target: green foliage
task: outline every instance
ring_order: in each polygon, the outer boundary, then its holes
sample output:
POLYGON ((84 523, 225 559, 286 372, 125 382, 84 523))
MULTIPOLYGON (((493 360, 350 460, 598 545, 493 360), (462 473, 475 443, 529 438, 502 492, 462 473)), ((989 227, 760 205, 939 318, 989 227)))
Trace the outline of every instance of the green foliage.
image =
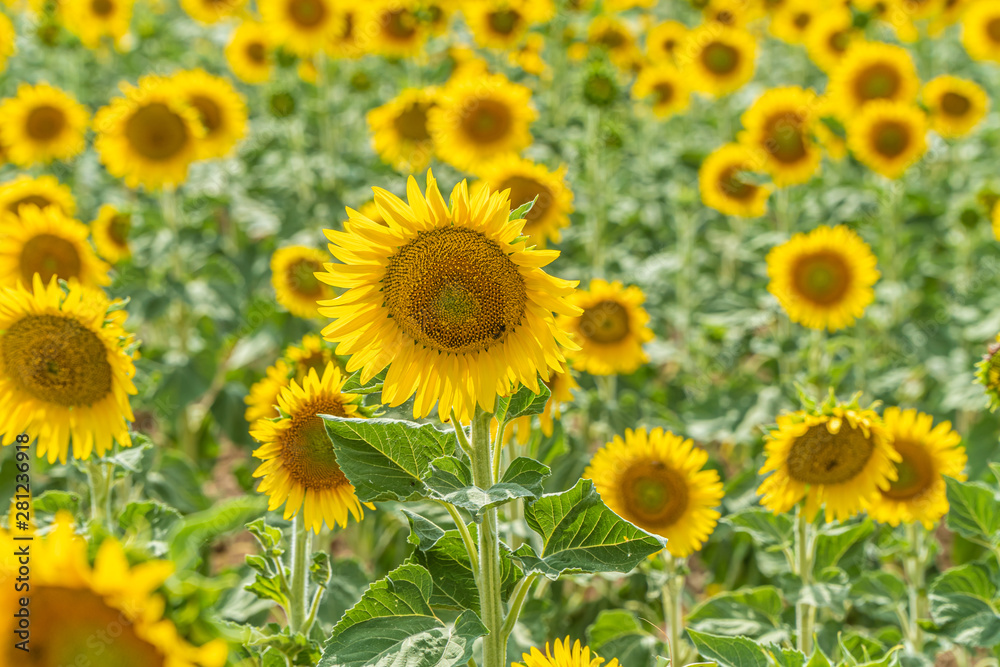
POLYGON ((431 462, 429 475, 425 481, 426 486, 431 490, 431 495, 455 506, 469 511, 476 523, 480 521, 484 510, 497 507, 518 498, 539 498, 542 493, 542 482, 550 474, 548 467, 532 459, 521 457, 514 460, 507 469, 499 482, 484 490, 477 487, 472 483, 472 474, 467 463, 454 457, 442 457, 431 462))

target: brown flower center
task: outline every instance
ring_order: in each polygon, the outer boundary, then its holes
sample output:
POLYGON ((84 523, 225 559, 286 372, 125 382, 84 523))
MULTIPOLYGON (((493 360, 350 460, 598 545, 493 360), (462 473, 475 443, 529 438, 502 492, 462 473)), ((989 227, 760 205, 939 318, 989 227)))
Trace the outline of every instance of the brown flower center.
POLYGON ((794 112, 781 111, 771 116, 765 123, 764 138, 764 147, 774 159, 786 164, 796 163, 807 157, 805 138, 803 130, 803 118, 794 112))
POLYGON ((510 189, 510 205, 513 210, 537 198, 534 204, 525 216, 528 226, 542 219, 552 204, 553 196, 549 188, 532 178, 521 176, 512 176, 501 183, 498 190, 510 189))
POLYGON ((184 149, 189 139, 188 130, 183 118, 164 104, 156 102, 144 106, 135 111, 126 123, 125 134, 132 149, 145 158, 155 161, 166 161, 174 157, 184 149))
POLYGON ((866 436, 860 428, 854 428, 845 420, 837 434, 830 434, 826 422, 810 426, 804 434, 795 439, 788 456, 788 472, 793 480, 810 484, 837 484, 850 481, 863 471, 874 451, 874 447, 870 436, 866 436))
POLYGON ((703 49, 701 56, 702 62, 707 69, 714 74, 719 75, 728 75, 735 71, 740 61, 740 54, 735 48, 727 44, 720 42, 712 42, 703 49))
POLYGON ((26 133, 31 139, 42 142, 53 140, 63 132, 67 124, 66 116, 62 110, 53 106, 43 105, 31 110, 27 117, 25 128, 26 133))
POLYGON ((286 276, 289 285, 299 296, 312 297, 319 295, 322 291, 324 285, 316 278, 315 273, 322 270, 321 264, 310 259, 300 259, 288 265, 286 276))
POLYGON ((904 153, 910 144, 910 130, 905 124, 895 121, 883 121, 874 127, 872 135, 875 150, 880 154, 889 158, 894 158, 904 153))
POLYGON ((800 297, 816 304, 827 305, 839 302, 847 292, 850 285, 850 269, 842 256, 836 252, 820 251, 799 258, 793 268, 793 284, 800 297))
POLYGON ((500 101, 491 99, 483 99, 468 103, 462 115, 461 128, 466 136, 476 143, 485 144, 496 142, 507 136, 512 126, 512 115, 510 109, 500 101))
POLYGON ((114 3, 110 0, 93 0, 91 7, 94 14, 95 15, 103 18, 111 15, 114 10, 114 3))
POLYGON ((613 300, 605 300, 585 309, 580 317, 579 332, 588 339, 599 344, 614 344, 626 338, 630 332, 630 326, 627 309, 620 303, 613 300))
POLYGON ((940 107, 943 113, 949 116, 956 117, 962 117, 966 115, 971 108, 971 103, 968 97, 959 93, 948 91, 941 98, 940 107))
POLYGON ((642 461, 634 464, 627 469, 622 476, 620 489, 625 508, 624 518, 650 532, 662 531, 677 522, 684 514, 688 506, 689 496, 683 475, 659 461, 642 461))
POLYGON ((758 189, 756 185, 746 182, 740 178, 740 172, 744 171, 743 165, 736 165, 728 168, 720 174, 718 183, 721 190, 728 197, 740 201, 745 201, 750 199, 754 196, 758 189))
POLYGON ((522 17, 520 13, 512 9, 504 9, 489 13, 488 18, 489 25, 492 31, 498 34, 506 36, 512 34, 518 27, 521 22, 522 17))
POLYGON ((49 234, 38 234, 30 239, 24 244, 19 259, 19 264, 22 279, 25 285, 31 285, 35 274, 39 274, 43 283, 47 284, 53 276, 66 280, 79 277, 82 265, 76 246, 70 241, 61 237, 49 234))
POLYGON ((854 90, 856 97, 862 101, 868 101, 876 99, 892 99, 898 92, 902 83, 902 78, 898 70, 888 64, 876 63, 866 68, 859 73, 855 81, 854 90))
POLYGON ((7 210, 18 215, 19 209, 22 205, 35 205, 42 209, 50 205, 55 205, 52 201, 46 197, 41 195, 28 195, 17 200, 9 204, 7 210))
POLYGON ((222 111, 216 101, 206 96, 200 95, 194 95, 189 99, 189 103, 197 110, 200 119, 206 131, 207 135, 211 136, 217 132, 223 125, 223 116, 222 111))
POLYGON ((300 415, 292 417, 291 423, 282 437, 281 461, 293 480, 307 489, 325 489, 337 487, 349 483, 338 465, 332 442, 325 429, 324 420, 317 416, 322 413, 346 418, 347 414, 340 399, 321 398, 305 406, 300 415))
POLYGON ((903 501, 913 499, 925 493, 933 484, 935 477, 935 469, 932 459, 925 449, 917 443, 908 441, 894 441, 893 446, 903 459, 895 464, 898 476, 897 480, 891 482, 889 490, 883 491, 883 495, 891 499, 903 501))
POLYGON ((310 29, 315 28, 322 24, 327 15, 327 6, 320 0, 290 0, 286 6, 288 14, 291 20, 301 28, 310 29))
POLYGON ((409 106, 393 120, 393 125, 397 133, 404 139, 415 142, 421 142, 429 140, 430 136, 427 126, 427 113, 433 104, 417 102, 409 106))

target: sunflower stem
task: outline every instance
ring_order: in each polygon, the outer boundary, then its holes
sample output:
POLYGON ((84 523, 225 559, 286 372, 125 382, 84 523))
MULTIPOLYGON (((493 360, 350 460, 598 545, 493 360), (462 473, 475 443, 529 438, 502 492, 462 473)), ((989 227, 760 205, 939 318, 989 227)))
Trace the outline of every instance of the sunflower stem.
POLYGON ((913 653, 918 654, 923 650, 923 641, 922 630, 919 623, 926 607, 926 590, 925 582, 926 552, 924 544, 924 529, 916 523, 909 523, 905 525, 907 544, 907 549, 904 560, 908 592, 908 624, 907 633, 912 646, 913 653))
POLYGON ((532 586, 539 576, 538 573, 532 573, 519 580, 510 596, 511 603, 501 631, 504 643, 513 631, 528 594, 532 586))
MULTIPOLYGON (((479 575, 478 582, 480 601, 480 617, 488 632, 482 643, 484 667, 506 667, 506 642, 502 633, 503 617, 497 508, 493 507, 484 511, 482 521, 479 527, 479 575)), ((487 489, 493 484, 492 453, 490 426, 493 415, 477 405, 472 422, 471 455, 473 481, 478 488, 487 489)))
POLYGON ((594 275, 598 276, 603 274, 604 260, 602 239, 604 230, 604 216, 602 192, 606 184, 602 182, 601 163, 600 111, 592 107, 588 112, 586 124, 587 138, 587 172, 589 179, 589 203, 591 223, 591 252, 594 275))
POLYGON ((446 508, 450 515, 458 530, 470 559, 473 575, 478 585, 479 573, 478 551, 476 543, 473 539, 470 532, 457 508, 446 501, 437 501, 446 508))
POLYGON ((812 545, 810 532, 811 522, 806 516, 805 508, 800 505, 796 518, 795 546, 797 561, 797 568, 801 583, 799 598, 796 604, 796 648, 808 657, 812 652, 812 628, 813 612, 811 607, 805 599, 805 589, 812 584, 812 574, 813 562, 812 545))
POLYGON ((304 513, 300 511, 296 514, 292 526, 292 549, 291 553, 292 567, 289 596, 290 607, 288 617, 289 628, 294 634, 303 630, 306 617, 308 568, 307 564, 309 553, 311 549, 311 536, 304 524, 304 513))
POLYGON ((664 557, 666 581, 661 594, 664 614, 667 626, 668 644, 670 667, 681 667, 681 637, 683 630, 683 593, 685 585, 685 576, 680 571, 674 558, 668 552, 664 551, 664 557))
POLYGON ((87 460, 86 469, 90 494, 91 520, 100 524, 110 530, 110 503, 108 499, 110 492, 110 486, 104 465, 91 458, 87 460))

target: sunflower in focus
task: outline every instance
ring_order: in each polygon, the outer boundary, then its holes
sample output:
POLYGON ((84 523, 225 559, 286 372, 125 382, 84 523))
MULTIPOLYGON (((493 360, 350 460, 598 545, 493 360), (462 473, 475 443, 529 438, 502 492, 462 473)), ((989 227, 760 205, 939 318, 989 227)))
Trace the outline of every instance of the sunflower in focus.
POLYGON ((746 178, 744 174, 760 172, 762 161, 752 150, 741 144, 731 143, 722 146, 706 157, 699 170, 699 186, 702 202, 707 206, 727 215, 752 218, 763 216, 766 212, 771 189, 746 178))
POLYGON ((606 505, 621 517, 648 532, 667 538, 666 550, 674 557, 684 558, 699 550, 712 533, 720 515, 718 508, 724 495, 723 486, 716 471, 704 469, 708 456, 707 452, 694 446, 692 441, 658 428, 648 432, 644 429, 626 430, 624 441, 619 435, 595 453, 583 476, 592 480, 606 505))
POLYGON ((763 94, 743 115, 741 120, 746 130, 740 137, 740 141, 760 153, 763 158, 762 168, 771 175, 776 186, 781 187, 808 182, 819 168, 822 152, 812 139, 810 132, 813 122, 812 118, 818 99, 813 91, 793 86, 773 89, 763 94))
POLYGON ((258 7, 264 26, 268 31, 274 44, 280 45, 292 53, 305 57, 319 53, 325 46, 330 37, 338 28, 338 18, 331 0, 259 0, 258 7))
POLYGON ((174 87, 159 77, 145 76, 140 79, 137 87, 122 84, 123 97, 116 98, 96 113, 94 124, 98 134, 94 146, 111 175, 124 179, 128 187, 137 187, 141 184, 153 188, 176 186, 186 181, 189 164, 197 158, 198 144, 205 131, 199 119, 197 110, 178 99, 174 87))
POLYGON ((632 89, 632 97, 639 99, 651 99, 653 113, 662 120, 686 110, 690 103, 690 89, 688 85, 686 76, 672 64, 662 63, 646 67, 638 74, 632 89))
POLYGON ((532 8, 537 3, 527 0, 483 0, 479 2, 467 2, 463 4, 462 10, 477 45, 481 47, 508 50, 514 49, 525 36, 530 26, 537 22, 538 18, 532 8))
POLYGON ((120 211, 110 204, 106 204, 101 207, 95 220, 90 223, 91 234, 98 253, 102 257, 110 263, 114 264, 130 256, 129 238, 132 217, 129 213, 120 211))
POLYGON ((418 0, 369 0, 362 4, 363 10, 359 12, 356 18, 358 23, 355 28, 363 38, 370 41, 362 45, 370 52, 392 58, 407 58, 419 56, 430 34, 427 25, 421 21, 418 13, 420 4, 418 0))
POLYGON ((278 302, 297 317, 309 319, 319 316, 317 301, 331 299, 334 295, 333 291, 315 275, 322 270, 327 257, 321 250, 302 246, 290 246, 275 250, 271 260, 272 284, 277 295, 278 302))
POLYGON ((816 65, 826 73, 830 73, 836 70, 843 60, 851 45, 861 38, 862 34, 854 25, 853 15, 847 7, 839 6, 824 10, 811 22, 805 35, 804 42, 808 55, 816 65))
MULTIPOLYGON (((320 415, 331 415, 339 417, 362 417, 359 395, 340 392, 346 379, 335 365, 329 364, 320 376, 312 369, 301 384, 293 380, 278 394, 278 406, 281 416, 277 420, 260 419, 251 427, 251 435, 262 445, 252 453, 263 462, 252 475, 256 478, 263 478, 257 490, 269 496, 269 512, 285 504, 284 519, 290 519, 302 509, 306 528, 318 533, 324 522, 331 530, 337 525, 346 527, 349 515, 359 522, 363 517, 363 504, 358 500, 353 487, 338 465, 333 446, 320 415)), ((370 510, 375 506, 365 503, 370 510)))
POLYGON ((752 79, 755 72, 756 40, 750 33, 742 29, 724 28, 720 29, 716 26, 703 26, 690 31, 678 55, 679 65, 690 70, 692 78, 692 86, 698 90, 719 97, 736 91, 752 79))
POLYGON ((168 81, 175 89, 177 95, 182 101, 196 110, 204 132, 197 142, 198 159, 222 158, 227 156, 238 142, 245 136, 247 129, 247 106, 243 97, 227 79, 211 75, 200 69, 176 72, 168 81))
POLYGON ((563 640, 555 640, 553 651, 547 643, 543 654, 537 647, 532 647, 530 652, 521 654, 523 663, 512 663, 511 667, 603 667, 620 667, 616 657, 607 663, 587 646, 582 646, 578 639, 572 646, 568 636, 563 640))
POLYGON ((840 114, 845 119, 850 118, 870 102, 878 100, 905 102, 913 102, 918 94, 920 82, 911 55, 902 47, 876 42, 858 42, 850 47, 839 66, 831 74, 828 89, 828 98, 838 101, 840 114))
POLYGON ((21 432, 36 440, 38 456, 65 464, 72 440, 74 459, 85 460, 95 451, 101 457, 111 449, 114 441, 125 448, 132 445, 126 422, 134 420, 127 395, 137 393, 132 381, 135 370, 131 351, 134 337, 123 330, 126 313, 120 309, 121 302, 110 302, 101 291, 84 287, 72 280, 65 291, 54 277, 46 286, 36 273, 29 289, 21 285, 3 289, 0 308, 0 403, 18 408, 6 413, 0 425, 3 445, 10 445, 21 432))
POLYGON ((880 418, 873 410, 861 408, 857 403, 839 404, 832 398, 816 410, 780 415, 777 419, 777 426, 767 434, 765 447, 766 461, 758 473, 766 476, 757 490, 763 506, 775 513, 787 513, 800 502, 805 501, 803 510, 807 519, 813 519, 820 509, 824 509, 826 522, 848 519, 868 507, 896 478, 895 463, 901 461, 880 418))
POLYGON ((54 206, 67 216, 71 216, 75 213, 76 205, 71 189, 67 186, 58 182, 54 176, 44 175, 34 178, 26 175, 21 175, 12 180, 0 184, 0 216, 4 210, 18 215, 21 206, 26 204, 33 205, 43 208, 50 206, 54 206))
POLYGON ((969 6, 962 19, 962 31, 961 40, 970 57, 978 61, 989 61, 1000 62, 1000 5, 990 0, 980 0, 969 6))
POLYGON ((922 93, 923 100, 930 113, 931 127, 943 137, 954 138, 965 136, 973 130, 984 118, 989 108, 989 98, 985 91, 974 82, 949 75, 942 75, 925 84, 922 93))
POLYGON ((85 108, 66 92, 45 83, 33 85, 23 83, 18 86, 16 97, 5 99, 0 106, 0 139, 5 149, 7 159, 18 166, 27 167, 37 164, 72 158, 83 150, 85 145, 84 136, 88 121, 88 114, 85 108))
POLYGON ((804 43, 811 28, 817 24, 823 9, 820 4, 806 0, 789 0, 773 13, 769 31, 777 38, 790 44, 800 44, 804 43))
POLYGON ((186 13, 197 21, 204 24, 214 24, 240 14, 246 4, 247 0, 181 0, 180 4, 186 13))
POLYGON ((921 158, 927 149, 926 135, 928 130, 927 117, 921 109, 909 103, 880 102, 869 103, 847 126, 847 144, 857 159, 871 169, 890 179, 897 179, 911 166, 921 158))
MULTIPOLYGON (((0 651, 0 664, 23 667, 51 667, 74 664, 91 664, 106 667, 124 667, 128 665, 170 665, 174 667, 222 667, 226 661, 228 649, 224 640, 217 638, 197 648, 182 638, 173 622, 163 618, 164 600, 154 593, 174 571, 174 563, 157 559, 130 566, 124 547, 112 536, 101 541, 91 567, 87 541, 76 533, 71 515, 64 510, 56 514, 51 530, 44 535, 34 535, 30 550, 32 563, 30 589, 20 592, 12 585, 4 586, 0 592, 0 605, 7 610, 17 609, 20 597, 29 598, 32 619, 30 652, 17 650, 13 641, 5 642, 0 651)), ((0 529, 0 578, 13 583, 22 564, 16 555, 21 544, 10 532, 0 529)), ((10 636, 17 628, 17 618, 11 613, 0 618, 0 630, 10 636)))
POLYGON ((485 164, 500 157, 517 153, 531 144, 532 138, 529 127, 538 114, 531 106, 531 93, 528 88, 510 82, 503 75, 483 73, 477 76, 460 76, 451 80, 443 89, 437 105, 429 110, 428 126, 435 145, 441 159, 457 168, 477 172, 485 164))
POLYGON ((60 23, 70 32, 77 36, 86 48, 95 49, 100 48, 102 40, 109 37, 116 46, 121 45, 129 31, 133 13, 135 0, 59 0, 58 5, 58 12, 61 19, 60 23))
POLYGON ((869 246, 852 230, 841 225, 836 227, 820 226, 807 234, 799 232, 787 242, 771 250, 766 259, 769 279, 768 291, 775 296, 791 320, 809 328, 833 331, 852 325, 874 299, 873 287, 879 276, 876 266, 877 261, 869 246))
POLYGON ((625 287, 618 281, 610 283, 600 279, 593 279, 587 291, 579 290, 569 300, 583 312, 573 315, 564 315, 559 322, 561 328, 573 335, 580 349, 572 354, 571 362, 574 369, 596 375, 630 374, 649 360, 641 346, 653 338, 653 332, 647 327, 649 316, 642 306, 645 300, 643 292, 636 286, 625 287))
POLYGON ((335 320, 322 330, 325 339, 338 343, 337 354, 351 355, 346 372, 360 371, 363 384, 387 367, 382 394, 383 402, 396 407, 415 394, 414 416, 425 417, 436 403, 444 422, 453 411, 462 422, 470 419, 476 404, 492 412, 496 395, 507 395, 522 383, 537 393, 539 375, 546 381, 565 359, 562 350, 576 347, 556 325, 552 311, 571 317, 580 311, 567 301, 577 283, 548 276, 541 268, 558 257, 558 251, 529 248, 522 236, 525 219, 511 220, 508 193, 483 189, 471 198, 464 180, 452 191, 450 207, 445 202, 430 171, 424 196, 411 176, 407 184, 408 204, 381 188, 375 188, 375 201, 387 224, 376 224, 350 210, 343 232, 327 230, 331 251, 341 263, 328 263, 322 281, 347 291, 321 305, 320 313, 335 320))
POLYGON ((673 20, 666 20, 652 27, 645 35, 645 47, 647 58, 654 63, 675 63, 681 46, 686 39, 689 29, 681 22, 673 20))
POLYGON ((0 13, 0 73, 6 70, 8 60, 16 51, 16 34, 13 25, 10 20, 6 15, 0 13))
POLYGON ((544 249, 549 242, 558 243, 561 239, 561 230, 569 225, 569 214, 573 212, 573 193, 566 183, 566 170, 565 165, 554 171, 526 159, 509 156, 490 163, 481 172, 483 180, 473 185, 472 194, 476 195, 480 189, 486 187, 495 192, 509 190, 510 208, 515 209, 534 200, 534 206, 523 216, 526 221, 522 233, 529 236, 531 244, 544 249))
POLYGON ((224 51, 226 59, 233 74, 246 83, 253 84, 264 83, 271 78, 274 66, 273 59, 271 33, 263 24, 251 21, 244 21, 234 30, 224 51))
POLYGON ((950 421, 933 426, 933 416, 912 409, 904 410, 893 406, 886 410, 883 418, 886 432, 892 446, 902 459, 896 463, 897 478, 892 481, 888 489, 883 489, 867 512, 874 520, 896 526, 900 523, 921 522, 929 531, 949 511, 944 475, 961 481, 965 480, 964 470, 967 460, 964 448, 960 446, 961 436, 951 428, 950 421))
POLYGON ((368 112, 367 122, 372 135, 372 142, 375 150, 384 161, 401 171, 411 173, 425 170, 434 152, 434 145, 428 126, 428 113, 436 105, 436 92, 433 88, 415 89, 411 88, 404 90, 391 101, 368 112))
POLYGON ((89 230, 86 225, 65 215, 56 207, 39 208, 32 205, 21 206, 18 216, 5 212, 0 215, 0 229, 3 233, 3 241, 0 245, 0 287, 12 287, 19 282, 23 285, 32 285, 34 275, 40 275, 42 282, 46 284, 53 278, 77 281, 85 287, 95 288, 110 284, 109 266, 95 255, 88 242, 89 230))

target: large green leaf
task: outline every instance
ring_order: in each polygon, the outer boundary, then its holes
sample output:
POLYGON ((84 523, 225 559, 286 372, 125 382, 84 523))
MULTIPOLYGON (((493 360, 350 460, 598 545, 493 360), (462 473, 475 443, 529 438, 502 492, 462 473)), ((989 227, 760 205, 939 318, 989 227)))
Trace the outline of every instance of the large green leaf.
POLYGON ((514 554, 526 571, 534 571, 554 579, 564 572, 628 572, 650 555, 658 552, 664 547, 666 539, 648 533, 620 518, 604 504, 591 481, 582 479, 571 489, 560 493, 545 495, 525 507, 525 518, 529 526, 542 537, 542 550, 539 555, 527 544, 521 546, 514 554))
POLYGON ((768 658, 763 648, 752 640, 745 637, 729 637, 704 633, 689 629, 688 633, 702 657, 716 662, 722 667, 769 667, 768 658))
POLYGON ((539 383, 539 393, 535 394, 529 387, 522 385, 511 397, 499 397, 494 415, 498 422, 503 423, 524 416, 540 414, 549 398, 551 393, 548 387, 543 383, 539 383))
POLYGON ((777 514, 757 508, 749 508, 732 514, 722 519, 723 523, 730 525, 734 530, 747 534, 759 545, 770 547, 790 547, 793 542, 793 535, 794 527, 792 522, 785 514, 777 514))
MULTIPOLYGON (((783 607, 782 599, 777 588, 770 586, 764 586, 758 588, 722 593, 701 603, 692 610, 685 620, 688 626, 702 632, 728 636, 743 635, 756 638, 773 633, 782 627, 781 618, 783 607)), ((768 637, 774 641, 779 637, 768 637)))
POLYGON ((427 497, 429 493, 424 481, 428 475, 431 461, 454 452, 456 440, 453 433, 439 431, 430 424, 419 424, 403 420, 379 419, 351 419, 322 415, 325 421, 327 432, 332 440, 338 464, 353 486, 359 499, 364 502, 395 500, 406 501, 427 497))
POLYGON ((931 617, 939 626, 939 632, 958 644, 978 648, 993 647, 1000 644, 1000 621, 995 602, 998 586, 996 574, 982 563, 973 563, 948 570, 938 577, 929 588, 931 617))
POLYGON ((949 512, 947 516, 947 526, 967 538, 992 543, 1000 543, 1000 501, 996 497, 992 489, 978 482, 961 482, 950 477, 946 477, 949 512))
POLYGON ((827 525, 821 529, 817 538, 814 566, 815 571, 821 571, 827 568, 836 566, 850 548, 874 532, 874 524, 869 518, 859 522, 831 526, 827 525))
POLYGON ((592 625, 587 630, 588 646, 607 661, 617 658, 620 665, 631 667, 647 667, 652 663, 657 651, 658 640, 644 628, 642 623, 633 612, 622 610, 602 610, 592 625))
POLYGON ((548 467, 530 458, 520 457, 512 462, 498 483, 485 490, 473 485, 471 471, 466 463, 458 458, 449 456, 436 459, 431 463, 429 476, 426 480, 426 484, 434 496, 468 511, 476 522, 480 522, 484 511, 518 498, 538 498, 542 493, 542 482, 549 473, 548 467))
POLYGON ((889 607, 906 602, 908 593, 906 586, 898 575, 884 571, 869 571, 861 574, 860 578, 855 581, 851 588, 851 598, 859 602, 872 604, 877 607, 889 607))
POLYGON ((431 573, 419 565, 409 563, 402 565, 371 585, 356 605, 350 609, 333 629, 325 645, 318 667, 366 667, 372 665, 405 665, 409 667, 449 667, 468 662, 476 639, 487 632, 475 612, 465 610, 450 627, 434 614, 430 606, 433 584, 431 573))
POLYGON ((246 523, 263 515, 267 507, 267 498, 262 495, 237 497, 214 506, 207 510, 189 515, 173 524, 168 539, 170 558, 178 565, 178 571, 195 567, 201 558, 201 550, 209 546, 216 538, 234 531, 243 529, 246 523))

